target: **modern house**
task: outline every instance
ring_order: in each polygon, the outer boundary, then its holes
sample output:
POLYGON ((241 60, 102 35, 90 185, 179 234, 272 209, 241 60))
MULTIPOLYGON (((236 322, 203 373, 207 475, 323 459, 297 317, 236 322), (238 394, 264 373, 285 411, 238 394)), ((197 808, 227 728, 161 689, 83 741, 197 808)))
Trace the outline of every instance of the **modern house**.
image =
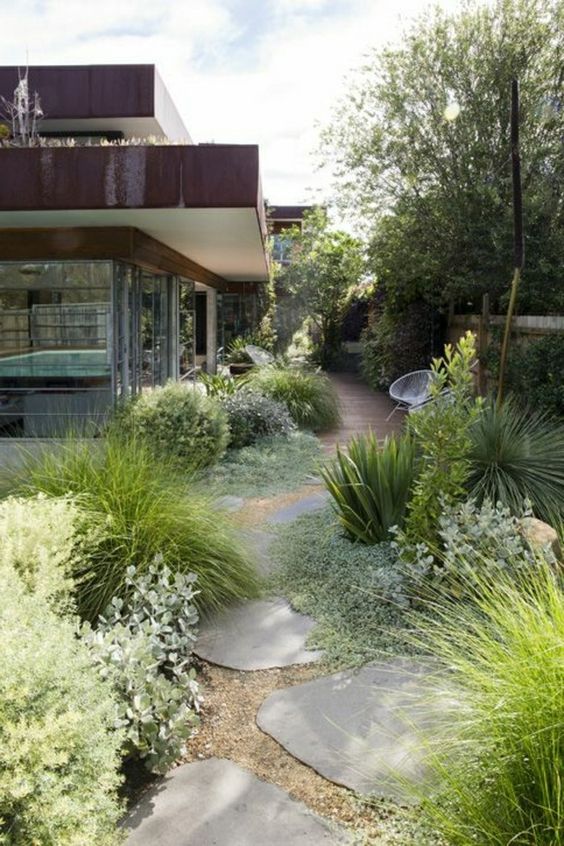
MULTIPOLYGON (((29 91, 38 93, 44 115, 39 125, 40 138, 31 146, 22 145, 15 136, 0 144, 0 436, 54 436, 85 421, 100 421, 117 400, 183 375, 197 362, 213 372, 223 333, 225 313, 252 309, 253 298, 269 278, 266 217, 261 188, 257 145, 194 144, 153 65, 115 65, 107 66, 29 67, 29 91)), ((16 67, 0 67, 0 95, 12 103, 19 76, 16 67)))
POLYGON ((272 259, 285 266, 290 263, 289 244, 283 237, 285 231, 297 227, 301 230, 303 226, 304 218, 307 213, 313 210, 314 207, 310 205, 295 205, 291 206, 275 206, 269 207, 268 212, 269 228, 272 239, 272 259))

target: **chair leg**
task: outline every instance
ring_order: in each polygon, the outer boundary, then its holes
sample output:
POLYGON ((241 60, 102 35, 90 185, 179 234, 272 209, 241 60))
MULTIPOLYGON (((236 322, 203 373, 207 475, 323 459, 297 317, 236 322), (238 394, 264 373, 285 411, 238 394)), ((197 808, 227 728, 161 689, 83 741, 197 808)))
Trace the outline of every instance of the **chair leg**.
POLYGON ((386 422, 388 422, 389 421, 396 411, 400 408, 400 403, 396 404, 388 416, 387 415, 386 422))

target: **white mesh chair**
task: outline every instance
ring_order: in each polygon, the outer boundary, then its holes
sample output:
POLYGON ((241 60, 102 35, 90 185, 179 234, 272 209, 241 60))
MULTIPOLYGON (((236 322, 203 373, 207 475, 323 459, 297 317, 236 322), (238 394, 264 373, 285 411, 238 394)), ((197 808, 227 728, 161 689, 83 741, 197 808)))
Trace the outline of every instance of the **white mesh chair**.
POLYGON ((262 366, 270 364, 274 362, 274 356, 266 350, 260 347, 251 344, 245 345, 245 350, 255 365, 262 366))
POLYGON ((414 409, 426 403, 430 396, 430 388, 433 378, 433 372, 430 370, 419 370, 408 373, 394 381, 389 390, 390 397, 396 404, 388 416, 388 421, 398 409, 407 410, 414 409))

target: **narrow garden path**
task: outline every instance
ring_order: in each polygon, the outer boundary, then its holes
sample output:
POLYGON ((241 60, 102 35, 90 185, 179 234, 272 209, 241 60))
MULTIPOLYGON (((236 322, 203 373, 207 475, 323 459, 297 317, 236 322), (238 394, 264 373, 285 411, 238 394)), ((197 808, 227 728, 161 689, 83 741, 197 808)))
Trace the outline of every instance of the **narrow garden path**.
MULTIPOLYGON (((293 706, 292 693, 297 693, 297 709, 303 709, 303 695, 318 678, 321 684, 320 697, 309 699, 315 713, 301 712, 294 725, 321 725, 324 696, 328 696, 327 713, 331 712, 330 698, 337 689, 343 691, 342 678, 330 676, 321 653, 307 650, 306 639, 314 621, 292 610, 283 597, 270 597, 243 604, 203 622, 195 652, 201 661, 200 675, 205 695, 200 732, 190 742, 184 764, 172 771, 158 787, 146 793, 127 821, 132 830, 127 846, 212 846, 262 846, 266 843, 305 846, 367 843, 398 844, 393 823, 383 826, 383 810, 361 800, 355 793, 355 777, 343 778, 295 751, 300 745, 299 733, 285 744, 278 727, 278 712, 284 725, 293 706)), ((256 553, 262 573, 268 575, 271 564, 267 547, 278 525, 325 506, 327 493, 315 477, 298 489, 281 495, 227 503, 256 553)), ((387 421, 392 405, 387 396, 374 393, 352 373, 331 375, 341 401, 342 423, 338 429, 321 437, 325 453, 332 453, 337 443, 345 444, 352 435, 372 429, 380 439, 402 427, 402 416, 399 412, 387 421)), ((372 725, 371 716, 362 712, 373 708, 373 700, 364 700, 361 692, 374 690, 361 680, 356 685, 352 674, 346 681, 356 698, 356 716, 350 729, 363 732, 359 748, 363 755, 369 739, 362 727, 372 725)), ((312 740, 322 758, 331 758, 332 748, 324 748, 324 736, 312 740)), ((401 680, 402 690, 413 682, 403 674, 401 680)), ((338 706, 345 714, 350 706, 344 700, 338 706)))

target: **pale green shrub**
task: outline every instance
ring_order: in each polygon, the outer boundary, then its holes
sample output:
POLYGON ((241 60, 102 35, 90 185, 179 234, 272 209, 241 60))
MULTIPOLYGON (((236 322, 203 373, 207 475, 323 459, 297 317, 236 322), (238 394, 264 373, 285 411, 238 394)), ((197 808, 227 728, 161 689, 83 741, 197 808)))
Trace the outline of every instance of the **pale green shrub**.
POLYGON ((29 592, 13 568, 4 563, 0 568, 0 652, 3 660, 0 678, 0 843, 12 846, 111 846, 123 840, 115 831, 121 810, 116 798, 121 733, 115 730, 116 705, 110 685, 96 674, 88 649, 77 637, 73 623, 56 615, 41 595, 29 592))
POLYGON ((210 397, 180 383, 171 381, 164 386, 143 393, 125 406, 118 418, 120 428, 128 434, 141 437, 159 453, 175 458, 188 467, 202 467, 215 463, 224 452, 229 441, 229 432, 226 417, 219 404, 210 397))
POLYGON ((125 755, 142 758, 148 769, 155 772, 165 772, 180 755, 184 744, 197 724, 200 703, 199 688, 190 661, 198 615, 193 603, 195 575, 172 572, 158 559, 146 575, 137 575, 134 567, 128 568, 126 583, 130 592, 126 605, 120 597, 113 599, 105 615, 100 617, 96 631, 85 625, 83 634, 102 675, 112 681, 120 699, 119 724, 126 729, 125 755))
POLYGON ((297 428, 285 404, 251 390, 242 389, 230 396, 226 396, 222 401, 222 407, 227 416, 231 437, 230 446, 237 448, 248 446, 256 442, 259 438, 278 435, 288 435, 297 428))
POLYGON ((78 559, 80 509, 70 497, 51 499, 42 494, 31 498, 9 498, 0 503, 0 565, 14 568, 29 589, 54 602, 67 602, 72 586, 71 570, 78 559))

